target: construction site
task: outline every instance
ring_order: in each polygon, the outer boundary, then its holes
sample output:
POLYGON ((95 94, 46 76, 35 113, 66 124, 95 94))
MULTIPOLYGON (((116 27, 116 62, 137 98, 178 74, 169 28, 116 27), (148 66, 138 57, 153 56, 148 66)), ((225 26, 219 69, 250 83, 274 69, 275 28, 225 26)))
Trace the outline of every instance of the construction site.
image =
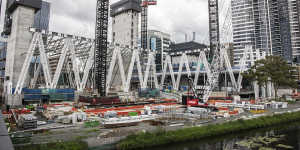
POLYGON ((148 33, 148 7, 153 7, 158 4, 156 0, 122 0, 112 4, 107 0, 95 0, 96 8, 96 22, 95 39, 38 29, 33 27, 35 13, 41 9, 41 0, 14 0, 7 4, 7 10, 10 14, 8 38, 1 38, 1 42, 7 42, 7 47, 5 69, 5 77, 2 82, 2 114, 0 118, 4 120, 13 144, 18 145, 48 143, 58 141, 68 141, 79 139, 86 141, 90 147, 115 143, 129 135, 144 131, 153 131, 159 128, 174 130, 181 128, 214 124, 240 119, 248 119, 275 114, 300 110, 300 105, 297 101, 300 97, 296 89, 279 89, 278 94, 284 101, 274 101, 275 93, 274 86, 271 82, 264 86, 259 86, 256 82, 252 83, 243 78, 243 73, 249 69, 257 60, 265 59, 268 53, 259 49, 255 49, 250 45, 245 46, 239 61, 239 67, 235 67, 232 63, 228 52, 229 46, 222 42, 227 40, 222 37, 231 33, 231 7, 226 8, 224 3, 217 0, 208 0, 209 20, 209 45, 198 49, 191 49, 186 52, 177 52, 160 57, 157 51, 151 51, 148 33), (109 19, 112 19, 112 41, 108 42, 109 19), (220 23, 220 5, 225 19, 220 23), (159 59, 161 65, 156 64, 159 59))

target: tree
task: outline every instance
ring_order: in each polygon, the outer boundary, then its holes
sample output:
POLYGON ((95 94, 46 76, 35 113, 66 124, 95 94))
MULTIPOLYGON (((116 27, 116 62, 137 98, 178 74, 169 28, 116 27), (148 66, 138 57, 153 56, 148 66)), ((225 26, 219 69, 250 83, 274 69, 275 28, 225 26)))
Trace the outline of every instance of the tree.
POLYGON ((266 59, 259 60, 255 62, 255 63, 249 70, 244 73, 243 72, 244 79, 245 78, 251 81, 257 81, 258 85, 263 86, 267 85, 268 81, 269 82, 273 83, 275 91, 275 98, 277 98, 277 93, 280 86, 290 87, 293 88, 297 87, 297 83, 296 82, 293 78, 293 71, 295 68, 290 65, 283 59, 279 56, 267 56, 266 59))

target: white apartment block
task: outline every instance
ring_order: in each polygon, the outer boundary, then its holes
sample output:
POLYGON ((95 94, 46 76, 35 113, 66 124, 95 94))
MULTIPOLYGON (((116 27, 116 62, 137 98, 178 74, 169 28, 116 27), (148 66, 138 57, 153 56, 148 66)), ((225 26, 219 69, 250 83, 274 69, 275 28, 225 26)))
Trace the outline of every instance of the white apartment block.
POLYGON ((137 47, 138 45, 138 36, 139 14, 141 10, 140 3, 139 5, 139 0, 121 0, 111 5, 112 28, 112 43, 117 44, 128 46, 132 48, 133 47, 137 47))

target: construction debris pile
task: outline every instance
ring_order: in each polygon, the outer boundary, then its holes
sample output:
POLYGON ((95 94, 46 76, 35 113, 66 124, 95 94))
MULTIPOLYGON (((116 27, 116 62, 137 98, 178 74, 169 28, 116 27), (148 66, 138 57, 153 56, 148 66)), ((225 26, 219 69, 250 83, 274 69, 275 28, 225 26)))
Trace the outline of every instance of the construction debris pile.
POLYGON ((288 102, 276 102, 274 101, 264 102, 252 100, 242 100, 237 96, 227 96, 215 94, 206 103, 202 103, 197 99, 193 99, 193 96, 186 94, 182 94, 182 99, 169 99, 161 96, 171 95, 163 92, 159 92, 160 98, 152 98, 152 96, 156 96, 158 95, 156 90, 142 90, 137 94, 142 96, 140 97, 132 96, 136 94, 119 94, 122 99, 117 96, 98 98, 92 96, 79 98, 79 101, 75 102, 66 101, 47 104, 34 104, 23 106, 26 108, 12 109, 8 112, 2 113, 12 122, 11 125, 13 131, 24 130, 36 130, 56 128, 57 126, 70 127, 74 126, 86 128, 93 128, 97 127, 106 128, 118 128, 123 127, 136 126, 143 122, 144 123, 149 123, 152 125, 165 125, 169 126, 186 125, 197 125, 210 122, 220 118, 225 118, 236 117, 243 118, 243 116, 248 116, 252 114, 256 115, 265 113, 273 109, 284 109, 288 108, 288 102), (125 100, 128 95, 134 97, 135 101, 129 100, 125 100))

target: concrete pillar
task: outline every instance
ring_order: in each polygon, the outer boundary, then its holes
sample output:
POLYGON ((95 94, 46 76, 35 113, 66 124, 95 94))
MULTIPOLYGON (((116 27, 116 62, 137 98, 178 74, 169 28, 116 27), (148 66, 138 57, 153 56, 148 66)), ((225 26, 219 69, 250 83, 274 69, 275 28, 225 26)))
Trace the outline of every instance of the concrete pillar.
MULTIPOLYGON (((33 35, 30 31, 29 33, 29 28, 33 26, 35 13, 35 9, 30 7, 27 7, 19 5, 12 13, 12 27, 11 34, 9 38, 8 43, 6 62, 5 74, 6 78, 5 85, 7 85, 11 84, 13 89, 14 88, 15 88, 19 78, 20 74, 29 46, 32 39, 33 35)), ((14 99, 8 100, 8 105, 12 105, 13 103, 9 101, 13 100, 14 99)), ((19 104, 19 102, 15 103, 13 104, 19 104)))
POLYGON ((79 102, 79 96, 83 94, 85 92, 79 91, 75 91, 75 100, 74 100, 77 105, 79 102))
POLYGON ((254 82, 253 83, 254 90, 255 96, 255 100, 258 100, 259 98, 259 87, 256 81, 254 82))
POLYGON ((261 89, 262 93, 261 97, 264 98, 266 98, 266 90, 265 86, 262 86, 261 89))
POLYGON ((273 82, 271 85, 272 98, 275 98, 276 94, 275 96, 275 88, 273 82))

